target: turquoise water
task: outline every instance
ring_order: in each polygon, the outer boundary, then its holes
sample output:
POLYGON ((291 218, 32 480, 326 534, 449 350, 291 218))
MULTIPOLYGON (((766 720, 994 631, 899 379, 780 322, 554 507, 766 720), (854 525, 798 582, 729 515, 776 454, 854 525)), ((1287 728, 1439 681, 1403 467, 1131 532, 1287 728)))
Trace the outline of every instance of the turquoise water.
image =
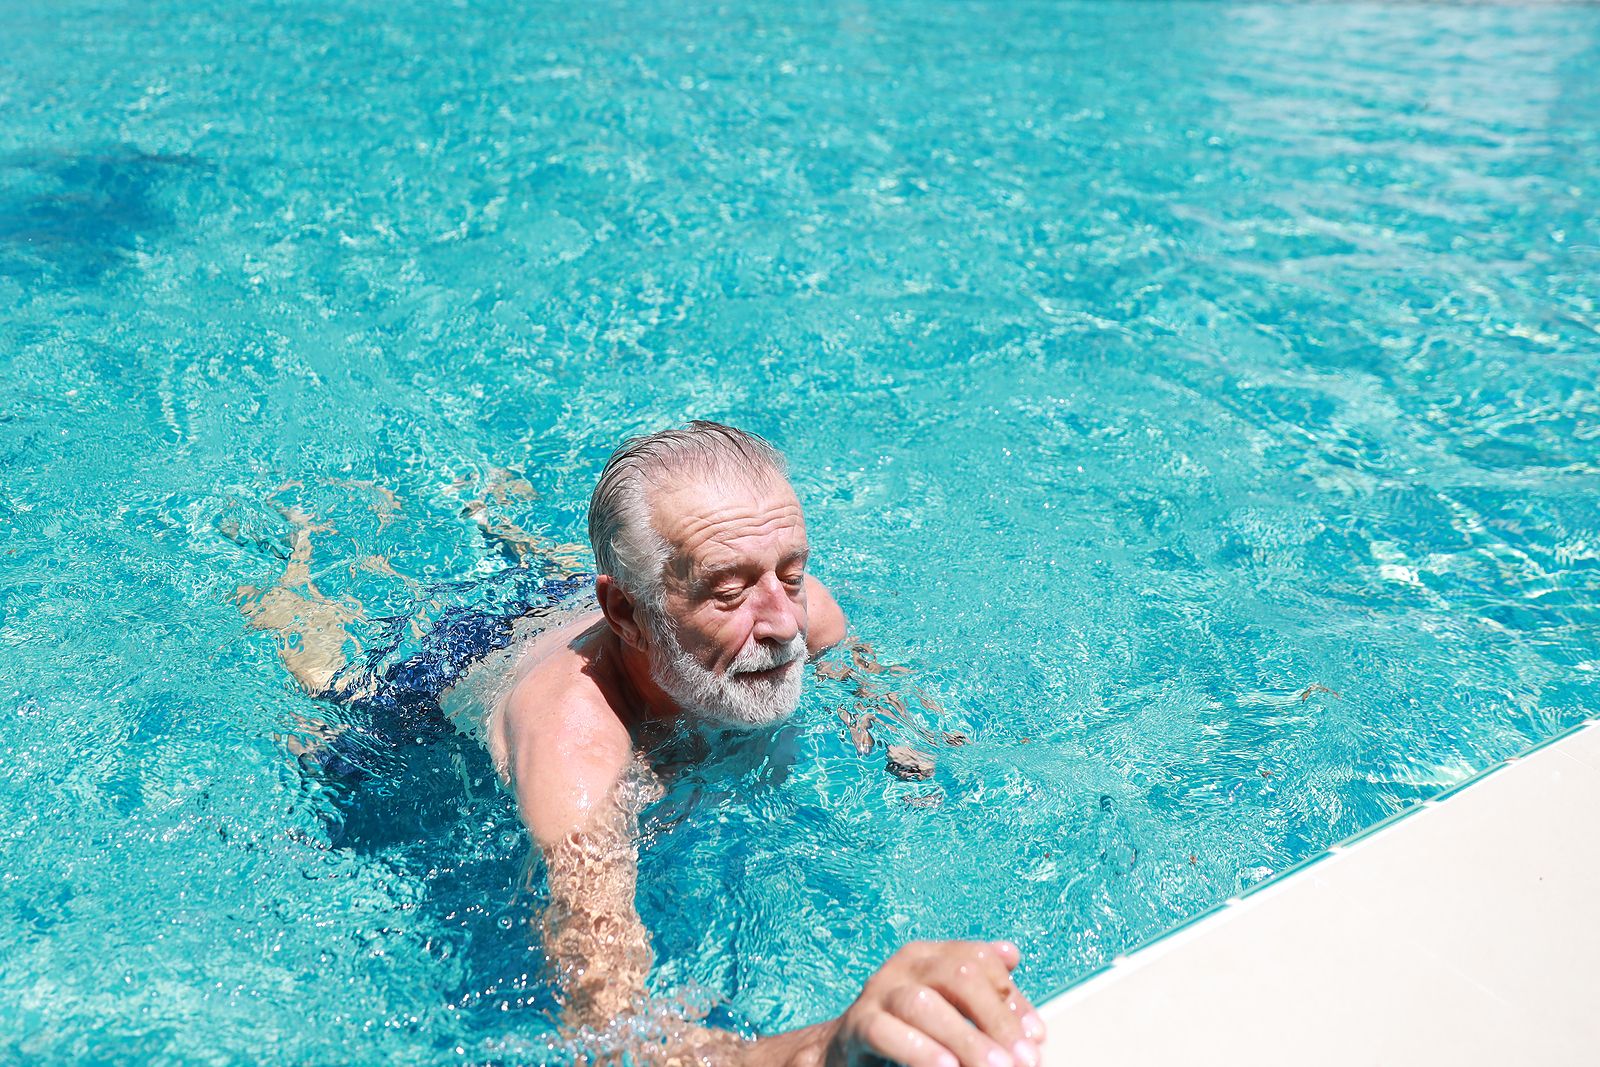
POLYGON ((1600 78, 1600 8, 1581 6, 1264 5, 1231 3, 587 5, 0 3, 0 739, 7 753, 0 790, 0 1060, 29 1062, 560 1062, 531 915, 544 894, 514 812, 470 743, 417 747, 392 777, 354 800, 298 771, 283 737, 338 713, 303 697, 231 597, 277 578, 275 488, 337 529, 316 540, 318 584, 367 608, 361 638, 380 647, 423 600, 501 604, 533 580, 461 515, 462 500, 512 471, 535 491, 490 510, 557 545, 582 541, 586 493, 619 437, 696 415, 766 433, 790 454, 823 576, 864 638, 947 709, 936 721, 970 736, 926 784, 894 781, 841 735, 841 683, 813 685, 794 723, 687 770, 646 818, 639 907, 656 934, 656 991, 757 1031, 836 1014, 875 965, 907 937, 1011 936, 1024 948, 1023 988, 1039 999, 1127 947, 1600 708, 1600 78), (378 555, 420 587, 359 566, 378 555))

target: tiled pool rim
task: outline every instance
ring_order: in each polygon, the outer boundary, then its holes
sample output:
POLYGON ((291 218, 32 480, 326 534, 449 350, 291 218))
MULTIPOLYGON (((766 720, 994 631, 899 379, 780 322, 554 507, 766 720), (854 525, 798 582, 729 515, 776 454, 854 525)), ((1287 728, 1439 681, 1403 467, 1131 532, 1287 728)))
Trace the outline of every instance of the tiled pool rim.
MULTIPOLYGON (((1160 967, 1160 960, 1150 961, 1150 950, 1164 948, 1180 935, 1192 933, 1196 927, 1213 920, 1266 891, 1286 889, 1300 875, 1376 835, 1390 831, 1421 813, 1439 808, 1466 791, 1545 750, 1555 748, 1591 729, 1600 737, 1600 717, 1584 720, 1510 757, 1502 759, 1439 792, 1436 796, 1414 803, 1375 824, 1201 912, 1124 953, 1059 990, 1044 1002, 1042 1010, 1047 1019, 1060 1014, 1067 1005, 1094 987, 1117 981, 1127 972, 1146 964, 1160 967)), ((1054 1047, 1047 1049, 1046 1063, 1084 1062, 1075 1057, 1072 1049, 1053 1041, 1054 1047)))

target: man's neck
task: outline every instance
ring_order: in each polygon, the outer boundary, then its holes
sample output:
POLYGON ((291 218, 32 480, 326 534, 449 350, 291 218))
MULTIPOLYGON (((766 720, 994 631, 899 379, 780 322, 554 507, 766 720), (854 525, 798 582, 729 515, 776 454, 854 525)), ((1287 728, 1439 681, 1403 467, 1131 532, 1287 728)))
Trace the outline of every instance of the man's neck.
POLYGON ((641 650, 625 643, 608 626, 605 632, 606 649, 616 683, 626 711, 626 719, 630 726, 641 726, 647 723, 666 723, 680 718, 683 713, 676 703, 653 679, 647 654, 641 650))

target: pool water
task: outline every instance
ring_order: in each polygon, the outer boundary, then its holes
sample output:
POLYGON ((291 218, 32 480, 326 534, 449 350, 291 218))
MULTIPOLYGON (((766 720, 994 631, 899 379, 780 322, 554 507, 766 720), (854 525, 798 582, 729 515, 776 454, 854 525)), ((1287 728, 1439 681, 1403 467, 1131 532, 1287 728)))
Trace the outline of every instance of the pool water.
POLYGON ((683 767, 645 819, 639 906, 655 937, 654 991, 726 1025, 767 1032, 835 1015, 881 959, 907 938, 1010 936, 1023 947, 1022 987, 1037 1000, 1172 924, 1600 709, 1600 7, 1199 2, 695 4, 151 3, 0 1, 0 737, 6 752, 0 798, 0 1058, 10 1062, 565 1063, 534 927, 544 890, 513 808, 470 742, 412 745, 359 791, 303 773, 286 746, 338 712, 304 697, 233 597, 282 573, 283 502, 318 516, 313 568, 322 591, 365 606, 355 630, 372 655, 403 654, 418 605, 498 608, 536 598, 545 567, 584 567, 584 503, 605 456, 623 435, 702 415, 756 429, 789 453, 822 576, 911 708, 971 744, 937 748, 934 778, 902 783, 851 745, 836 714, 852 688, 819 680, 792 723, 683 767), (525 561, 487 540, 461 509, 470 498, 553 547, 525 561))

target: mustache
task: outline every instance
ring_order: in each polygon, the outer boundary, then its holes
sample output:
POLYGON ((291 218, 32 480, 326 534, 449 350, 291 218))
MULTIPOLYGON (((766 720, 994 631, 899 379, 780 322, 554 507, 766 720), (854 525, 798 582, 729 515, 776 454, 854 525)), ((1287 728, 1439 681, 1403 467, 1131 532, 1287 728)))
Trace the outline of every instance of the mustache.
POLYGON ((737 674, 764 671, 788 665, 804 657, 806 650, 805 635, 798 633, 781 645, 770 645, 752 639, 729 666, 729 674, 737 674))

